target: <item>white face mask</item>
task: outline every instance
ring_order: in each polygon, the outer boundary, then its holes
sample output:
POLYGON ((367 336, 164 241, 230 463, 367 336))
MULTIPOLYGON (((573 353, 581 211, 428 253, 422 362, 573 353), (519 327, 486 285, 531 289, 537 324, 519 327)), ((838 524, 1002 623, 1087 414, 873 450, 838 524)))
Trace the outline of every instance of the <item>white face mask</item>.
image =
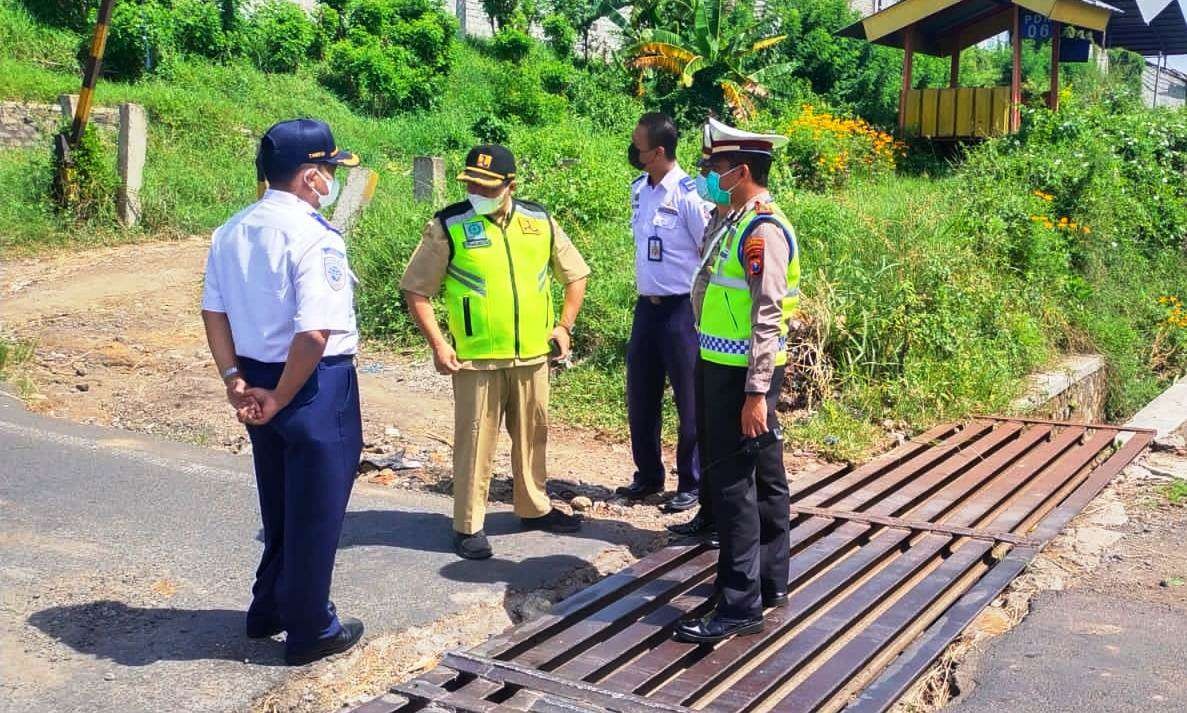
MULTIPOLYGON (((333 204, 338 198, 340 191, 340 183, 334 178, 330 178, 321 173, 321 178, 325 181, 328 187, 327 192, 323 194, 317 188, 315 184, 311 181, 310 186, 318 197, 318 207, 322 209, 326 208, 333 204)), ((315 170, 312 172, 320 174, 320 171, 315 170)))
POLYGON ((468 199, 475 212, 480 215, 489 215, 495 213, 503 204, 506 194, 505 190, 496 197, 490 198, 474 193, 468 193, 468 199))

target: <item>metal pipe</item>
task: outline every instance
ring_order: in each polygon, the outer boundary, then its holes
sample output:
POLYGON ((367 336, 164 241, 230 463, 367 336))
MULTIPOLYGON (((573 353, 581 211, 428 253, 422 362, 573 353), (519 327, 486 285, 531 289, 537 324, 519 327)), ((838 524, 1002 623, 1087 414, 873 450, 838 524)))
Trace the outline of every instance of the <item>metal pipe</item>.
POLYGON ((85 130, 92 107, 94 90, 100 73, 110 20, 115 0, 101 0, 87 63, 69 138, 69 144, 72 148, 77 146, 85 130))

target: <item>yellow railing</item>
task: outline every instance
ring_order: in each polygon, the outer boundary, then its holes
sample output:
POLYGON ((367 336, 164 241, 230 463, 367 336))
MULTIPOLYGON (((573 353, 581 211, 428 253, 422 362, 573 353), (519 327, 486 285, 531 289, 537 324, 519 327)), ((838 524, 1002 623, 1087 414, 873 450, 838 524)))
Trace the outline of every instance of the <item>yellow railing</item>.
POLYGON ((972 88, 957 87, 951 88, 912 89, 907 92, 904 99, 904 135, 914 137, 937 138, 978 138, 1002 136, 1010 133, 1010 88, 1006 86, 996 87, 972 88))

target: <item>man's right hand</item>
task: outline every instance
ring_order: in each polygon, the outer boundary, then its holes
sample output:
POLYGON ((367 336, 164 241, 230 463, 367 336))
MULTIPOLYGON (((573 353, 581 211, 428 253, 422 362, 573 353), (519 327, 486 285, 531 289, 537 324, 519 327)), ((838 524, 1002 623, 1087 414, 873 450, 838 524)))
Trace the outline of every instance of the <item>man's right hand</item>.
POLYGON ((433 348, 433 358, 435 367, 438 372, 443 375, 452 375, 457 373, 461 369, 461 364, 453 347, 447 343, 442 343, 433 348))

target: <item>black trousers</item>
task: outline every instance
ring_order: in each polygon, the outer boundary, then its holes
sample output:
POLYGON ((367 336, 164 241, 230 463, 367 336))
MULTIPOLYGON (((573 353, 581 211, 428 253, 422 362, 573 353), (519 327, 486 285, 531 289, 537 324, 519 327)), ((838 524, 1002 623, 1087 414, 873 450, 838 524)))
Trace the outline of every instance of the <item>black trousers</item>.
MULTIPOLYGON (((737 453, 742 443, 741 412, 745 397, 746 368, 719 365, 701 360, 697 368, 698 410, 703 427, 699 430, 703 477, 702 489, 711 491, 712 515, 717 524, 721 545, 717 570, 716 588, 721 598, 717 611, 719 616, 740 619, 759 618, 762 614, 762 596, 786 592, 789 574, 789 494, 781 443, 771 445, 755 456, 747 456, 737 453)), ((785 369, 777 367, 766 395, 768 428, 777 428, 776 405, 785 369)))

